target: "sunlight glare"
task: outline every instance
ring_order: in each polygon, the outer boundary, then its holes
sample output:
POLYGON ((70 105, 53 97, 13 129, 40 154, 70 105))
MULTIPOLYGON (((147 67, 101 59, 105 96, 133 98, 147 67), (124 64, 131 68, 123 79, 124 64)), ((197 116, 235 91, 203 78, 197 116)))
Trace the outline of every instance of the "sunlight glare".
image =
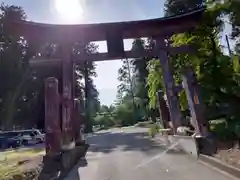
POLYGON ((55 0, 55 7, 58 13, 65 19, 70 21, 75 20, 81 19, 83 15, 83 9, 81 3, 79 1, 81 0, 55 0))

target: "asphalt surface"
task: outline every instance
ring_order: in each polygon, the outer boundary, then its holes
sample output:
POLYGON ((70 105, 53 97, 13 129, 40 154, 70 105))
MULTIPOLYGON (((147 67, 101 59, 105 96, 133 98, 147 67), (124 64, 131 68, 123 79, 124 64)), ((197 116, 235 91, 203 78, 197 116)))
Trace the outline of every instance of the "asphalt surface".
POLYGON ((85 159, 81 159, 78 164, 69 174, 64 180, 126 180, 132 179, 143 180, 201 180, 205 179, 216 180, 229 180, 229 177, 205 165, 186 155, 174 150, 167 151, 161 143, 149 139, 147 135, 147 129, 129 127, 131 128, 115 129, 107 131, 103 131, 87 137, 87 140, 90 144, 90 148, 85 159))

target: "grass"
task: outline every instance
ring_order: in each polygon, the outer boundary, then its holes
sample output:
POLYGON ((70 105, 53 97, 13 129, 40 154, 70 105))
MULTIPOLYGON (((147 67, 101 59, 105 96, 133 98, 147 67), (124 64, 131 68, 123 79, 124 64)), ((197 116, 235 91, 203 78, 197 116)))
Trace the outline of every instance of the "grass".
POLYGON ((14 161, 19 159, 28 158, 28 159, 31 158, 41 155, 44 155, 45 153, 45 149, 43 148, 37 148, 33 149, 29 149, 19 150, 8 151, 1 153, 1 159, 3 159, 5 161, 11 161, 15 160, 14 161))
POLYGON ((16 175, 21 174, 21 172, 19 168, 15 165, 11 164, 2 164, 1 162, 0 167, 0 179, 3 180, 7 180, 16 175))
POLYGON ((20 175, 24 172, 21 172, 21 169, 19 163, 21 161, 28 160, 35 157, 40 156, 45 154, 45 149, 43 148, 37 148, 35 149, 31 149, 15 150, 3 152, 0 154, 1 158, 0 163, 0 180, 10 180, 13 176, 18 175, 20 175))

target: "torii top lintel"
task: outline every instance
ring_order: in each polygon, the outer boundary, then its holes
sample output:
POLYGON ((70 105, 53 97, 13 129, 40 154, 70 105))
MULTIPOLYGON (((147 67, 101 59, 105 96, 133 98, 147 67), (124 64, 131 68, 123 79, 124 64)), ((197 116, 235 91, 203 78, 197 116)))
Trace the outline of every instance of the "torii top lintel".
POLYGON ((144 37, 152 37, 164 35, 165 36, 169 36, 175 33, 179 33, 190 30, 194 28, 201 18, 204 11, 204 8, 203 8, 184 14, 176 16, 155 19, 136 21, 123 22, 109 23, 91 24, 69 25, 62 25, 46 24, 27 21, 16 22, 12 22, 10 28, 17 31, 17 33, 23 36, 27 39, 31 41, 45 40, 53 42, 64 42, 68 38, 69 40, 74 42, 79 41, 87 42, 96 41, 102 41, 107 40, 107 42, 109 38, 117 38, 126 39, 144 37))

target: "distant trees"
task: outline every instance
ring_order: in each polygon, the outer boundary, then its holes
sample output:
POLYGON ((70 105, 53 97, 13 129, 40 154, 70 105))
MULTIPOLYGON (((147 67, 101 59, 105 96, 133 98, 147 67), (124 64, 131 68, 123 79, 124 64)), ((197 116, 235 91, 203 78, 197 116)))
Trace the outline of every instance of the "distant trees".
MULTIPOLYGON (((22 37, 11 34, 11 32, 6 29, 8 22, 14 20, 25 20, 27 16, 22 8, 17 6, 1 4, 0 7, 0 74, 1 81, 0 92, 0 126, 2 126, 6 129, 10 129, 15 125, 30 127, 37 126, 40 128, 44 128, 44 79, 49 76, 53 76, 59 79, 60 84, 62 79, 61 69, 55 68, 34 69, 29 66, 29 58, 33 56, 36 52, 36 49, 30 44, 22 37), (4 31, 1 30, 3 26, 4 31)), ((98 92, 93 82, 93 77, 96 76, 95 65, 91 63, 86 66, 76 67, 76 98, 83 99, 85 95, 83 90, 85 86, 83 79, 87 68, 88 75, 87 79, 88 83, 89 101, 89 109, 91 120, 98 110, 100 105, 98 98, 98 92)), ((41 50, 42 57, 59 56, 59 46, 52 44, 46 44, 41 50)), ((84 51, 89 53, 96 52, 98 47, 93 44, 89 44, 84 47, 84 51)), ((76 43, 72 53, 73 58, 77 58, 77 54, 80 50, 76 43)), ((81 103, 85 105, 85 102, 81 103)))

